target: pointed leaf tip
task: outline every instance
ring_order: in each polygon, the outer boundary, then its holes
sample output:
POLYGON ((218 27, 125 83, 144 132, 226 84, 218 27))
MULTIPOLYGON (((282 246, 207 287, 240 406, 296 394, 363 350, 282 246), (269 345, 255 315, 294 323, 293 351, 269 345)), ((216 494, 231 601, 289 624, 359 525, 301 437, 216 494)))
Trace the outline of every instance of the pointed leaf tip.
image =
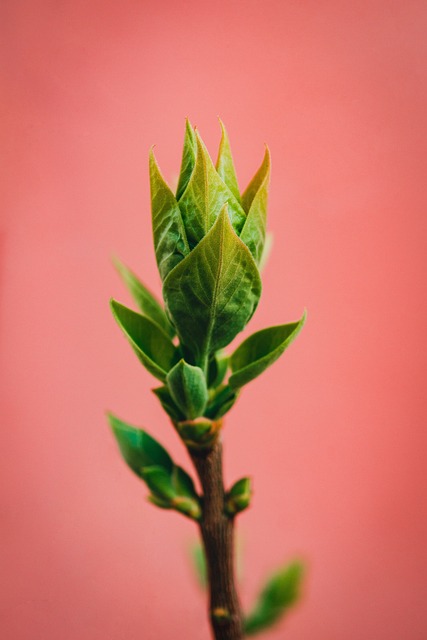
POLYGON ((168 319, 160 302, 132 271, 116 257, 113 257, 113 263, 118 273, 125 285, 128 289, 139 308, 142 314, 149 318, 153 322, 159 326, 171 339, 175 336, 175 331, 168 319))
POLYGON ((264 157, 260 166, 248 185, 242 196, 242 203, 244 210, 248 213, 256 195, 266 178, 268 178, 271 170, 271 157, 269 147, 265 145, 264 157))
POLYGON ((236 198, 218 174, 207 150, 197 130, 195 134, 197 147, 197 151, 195 165, 186 188, 179 201, 179 205, 184 223, 190 247, 194 248, 207 234, 214 224, 224 204, 228 203, 230 219, 236 232, 240 233, 246 218, 245 213, 236 198))
POLYGON ((150 373, 163 382, 166 378, 167 373, 173 365, 176 355, 176 348, 167 335, 153 322, 147 317, 135 312, 121 304, 112 298, 110 304, 113 315, 117 323, 128 340, 135 353, 140 361, 150 373))
POLYGON ((125 423, 114 415, 109 412, 108 419, 123 458, 132 471, 141 478, 152 492, 148 499, 154 504, 162 508, 169 508, 174 509, 195 520, 199 519, 201 512, 200 501, 194 486, 192 478, 180 467, 175 464, 166 450, 151 436, 143 430, 125 423))
POLYGON ((236 482, 229 491, 226 496, 226 512, 232 517, 244 510, 250 505, 252 494, 252 480, 248 477, 244 477, 236 482))
POLYGON ((126 423, 110 412, 108 418, 109 423, 115 437, 123 458, 128 465, 139 477, 143 478, 143 470, 147 467, 161 467, 171 474, 173 467, 173 463, 171 458, 167 452, 158 442, 142 429, 133 426, 126 423))
POLYGON ((178 202, 186 188, 194 168, 197 151, 195 133, 190 121, 187 116, 185 124, 185 130, 183 150, 182 155, 181 166, 176 195, 178 202))
POLYGON ((246 618, 244 622, 244 626, 246 635, 255 635, 279 622, 288 611, 299 599, 304 570, 303 564, 297 560, 292 563, 280 569, 267 580, 260 594, 253 610, 246 618))
POLYGON ((260 169, 250 184, 242 198, 244 207, 247 212, 247 217, 240 236, 243 242, 247 245, 253 256, 257 264, 260 264, 263 257, 266 235, 268 196, 270 177, 270 155, 267 145, 265 155, 260 169))
POLYGON ((219 175, 239 203, 241 205, 241 198, 231 150, 229 138, 225 127, 221 119, 218 117, 221 129, 221 138, 216 166, 216 169, 219 175))
POLYGON ((158 268, 162 279, 190 252, 180 210, 176 199, 161 173, 152 149, 150 149, 150 180, 152 223, 155 252, 158 268))
POLYGON ((261 330, 248 337, 236 350, 232 355, 230 359, 231 368, 233 373, 229 380, 230 387, 239 388, 260 375, 279 358, 286 349, 295 339, 304 325, 306 318, 306 311, 304 311, 302 318, 296 322, 272 327, 261 330))

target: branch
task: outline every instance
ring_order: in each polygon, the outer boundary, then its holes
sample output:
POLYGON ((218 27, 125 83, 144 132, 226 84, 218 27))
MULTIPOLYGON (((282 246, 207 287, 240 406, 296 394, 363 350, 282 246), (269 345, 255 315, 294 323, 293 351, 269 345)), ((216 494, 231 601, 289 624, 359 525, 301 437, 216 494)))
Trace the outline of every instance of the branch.
POLYGON ((197 472, 203 489, 203 505, 200 526, 206 557, 210 595, 209 606, 209 613, 215 640, 241 640, 243 636, 243 628, 242 613, 235 586, 234 565, 234 519, 225 514, 225 495, 223 483, 222 462, 222 446, 219 439, 209 451, 189 451, 197 472))

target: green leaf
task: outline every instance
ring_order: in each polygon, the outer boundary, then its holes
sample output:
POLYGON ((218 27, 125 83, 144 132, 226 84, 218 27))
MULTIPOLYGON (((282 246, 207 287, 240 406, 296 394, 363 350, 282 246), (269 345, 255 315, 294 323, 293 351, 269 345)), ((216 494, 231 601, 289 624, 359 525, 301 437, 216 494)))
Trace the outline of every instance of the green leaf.
POLYGON ((251 478, 247 477, 244 477, 234 483, 231 489, 229 490, 228 495, 230 497, 237 498, 243 496, 247 496, 252 493, 251 484, 251 478))
POLYGON ((261 292, 261 282, 258 270, 248 249, 235 233, 230 223, 226 207, 224 207, 211 230, 192 252, 170 273, 164 283, 163 293, 168 311, 177 329, 177 333, 182 341, 191 351, 197 364, 206 372, 208 358, 211 353, 227 345, 245 326, 253 314, 258 303, 261 292))
POLYGON ((180 467, 174 464, 168 453, 157 441, 144 431, 123 422, 112 414, 108 414, 109 421, 124 460, 136 475, 145 481, 152 493, 148 500, 162 508, 172 508, 193 519, 199 519, 201 515, 201 509, 199 497, 196 492, 192 478, 180 467))
POLYGON ((158 388, 152 389, 153 392, 157 397, 166 413, 175 421, 180 421, 185 420, 185 416, 183 412, 177 406, 173 400, 167 387, 163 386, 158 388))
POLYGON ((231 389, 227 384, 218 388, 212 396, 204 413, 205 416, 213 420, 217 420, 222 417, 231 409, 238 397, 238 391, 231 389))
POLYGON ((209 363, 208 378, 208 388, 215 388, 219 386, 223 381, 228 369, 229 357, 225 351, 221 350, 214 354, 209 363))
POLYGON ((164 500, 174 501, 178 498, 189 498, 198 501, 198 497, 192 478, 180 467, 174 464, 171 471, 158 466, 153 466, 144 468, 143 473, 143 478, 154 494, 164 500))
POLYGON ((175 491, 175 496, 172 502, 174 509, 193 519, 198 520, 202 514, 199 497, 197 493, 192 479, 181 467, 175 466, 172 476, 172 484, 175 491))
POLYGON ((155 252, 160 275, 163 280, 167 275, 189 252, 189 248, 181 213, 175 197, 161 174, 152 149, 149 162, 150 172, 152 222, 155 252))
POLYGON ((110 413, 108 417, 109 422, 120 449, 123 458, 128 465, 139 477, 143 478, 143 469, 151 467, 162 468, 166 473, 171 474, 174 466, 172 460, 166 450, 153 438, 143 430, 129 425, 110 413))
POLYGON ((264 181, 266 176, 270 171, 270 156, 269 151, 267 146, 264 157, 260 167, 250 182, 246 189, 242 195, 242 205, 245 212, 249 212, 251 206, 254 198, 259 190, 264 181))
POLYGON ((188 118, 186 120, 186 127, 184 141, 180 175, 179 177, 176 195, 176 199, 179 200, 185 190, 192 173, 195 164, 197 144, 194 130, 188 118))
POLYGON ((263 271, 268 261, 271 251, 273 245, 274 237, 271 232, 266 232, 265 238, 264 245, 260 261, 259 262, 259 269, 261 273, 263 271))
POLYGON ((249 477, 245 477, 236 482, 229 491, 226 496, 226 512, 230 515, 234 515, 244 510, 249 506, 252 495, 251 479, 249 477))
POLYGON ((202 370, 198 367, 190 365, 182 359, 169 371, 166 380, 170 393, 175 403, 188 419, 193 419, 202 415, 208 399, 208 394, 205 376, 202 370))
POLYGON ((161 467, 151 466, 143 469, 142 476, 147 485, 155 496, 165 501, 172 501, 175 497, 176 494, 172 485, 171 474, 161 467))
POLYGON ((241 240, 247 245, 258 265, 261 261, 265 242, 266 233, 267 211, 268 195, 270 176, 270 154, 267 146, 263 163, 263 179, 259 184, 258 188, 253 197, 248 212, 246 220, 240 235, 241 240))
POLYGON ((230 361, 231 368, 233 372, 229 380, 230 387, 239 388, 246 384, 261 374, 280 357, 285 350, 295 339, 305 323, 306 315, 305 311, 303 315, 298 322, 267 328, 253 334, 242 343, 231 356, 230 361))
POLYGON ((198 498, 197 492, 196 492, 193 480, 187 472, 179 466, 175 466, 172 475, 172 484, 174 488, 175 494, 179 496, 193 498, 198 498))
POLYGON ((270 627, 279 621, 292 605, 299 599, 304 567, 300 562, 293 562, 292 564, 276 572, 267 582, 259 597, 253 610, 245 620, 244 628, 246 635, 254 635, 270 627))
POLYGON ((179 204, 189 244, 191 248, 195 247, 206 235, 217 219, 224 205, 228 203, 231 222, 237 233, 240 233, 246 219, 245 213, 239 203, 217 173, 210 157, 198 133, 196 131, 197 147, 197 155, 195 165, 186 189, 181 198, 179 204))
POLYGON ((195 490, 194 484, 190 476, 180 467, 174 465, 172 473, 167 473, 166 470, 158 467, 149 467, 144 469, 143 474, 143 478, 152 492, 151 501, 158 506, 165 508, 165 504, 174 509, 196 520, 200 518, 201 514, 201 510, 199 498, 195 490))
POLYGON ((113 299, 110 303, 113 315, 118 324, 127 338, 140 361, 150 373, 163 382, 165 381, 167 373, 174 364, 177 350, 171 341, 159 327, 145 316, 141 315, 122 305, 113 299))
POLYGON ((169 510, 174 508, 173 507, 170 501, 161 499, 157 495, 153 494, 149 494, 147 497, 148 501, 154 505, 160 508, 169 510))
POLYGON ((130 269, 125 266, 119 259, 114 258, 114 264, 118 273, 127 287, 143 315, 147 316, 151 320, 156 324, 172 339, 175 335, 175 331, 168 319, 161 304, 158 300, 147 288, 130 269))
POLYGON ((219 119, 222 133, 216 167, 217 172, 236 199, 240 204, 241 198, 240 193, 230 146, 228 135, 223 122, 219 119))

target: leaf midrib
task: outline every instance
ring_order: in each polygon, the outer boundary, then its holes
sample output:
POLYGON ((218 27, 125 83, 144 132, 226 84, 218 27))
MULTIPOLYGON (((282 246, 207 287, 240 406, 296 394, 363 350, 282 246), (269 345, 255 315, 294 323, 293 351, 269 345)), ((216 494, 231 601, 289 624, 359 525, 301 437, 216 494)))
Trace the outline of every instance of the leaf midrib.
MULTIPOLYGON (((209 320, 207 330, 206 348, 204 353, 202 355, 202 368, 207 375, 207 368, 209 352, 209 347, 211 340, 214 322, 217 315, 215 311, 218 294, 223 267, 223 258, 224 248, 223 248, 225 229, 225 223, 223 219, 221 219, 221 228, 219 248, 219 267, 215 278, 215 282, 212 299, 209 312, 209 320)), ((226 210, 223 215, 228 215, 226 210)))
POLYGON ((202 156, 203 178, 204 182, 204 210, 205 208, 204 215, 204 237, 207 234, 209 225, 208 214, 209 216, 209 185, 207 163, 204 154, 201 154, 202 156))

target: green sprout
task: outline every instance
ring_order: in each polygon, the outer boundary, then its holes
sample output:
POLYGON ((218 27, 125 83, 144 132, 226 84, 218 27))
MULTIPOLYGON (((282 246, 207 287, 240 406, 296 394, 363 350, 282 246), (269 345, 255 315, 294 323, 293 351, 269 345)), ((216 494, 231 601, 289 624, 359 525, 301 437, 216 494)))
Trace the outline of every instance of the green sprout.
POLYGON ((130 425, 110 414, 109 421, 125 462, 149 489, 149 501, 158 507, 177 511, 196 522, 200 530, 209 591, 209 611, 213 634, 217 640, 236 640, 262 631, 278 621, 298 597, 302 575, 301 563, 295 562, 276 573, 263 587, 252 613, 246 616, 242 613, 234 577, 233 539, 236 516, 250 506, 253 482, 247 477, 238 480, 228 491, 223 484, 221 435, 224 417, 234 405, 243 387, 260 375, 277 360, 297 336, 305 321, 305 312, 299 321, 266 328, 250 335, 230 354, 225 349, 246 326, 257 308, 262 288, 260 272, 271 244, 266 229, 271 156, 267 147, 260 167, 244 192, 240 193, 227 133, 221 122, 222 136, 215 166, 198 132, 187 120, 181 167, 176 194, 171 190, 161 173, 152 150, 149 162, 154 249, 162 282, 163 304, 159 301, 131 270, 116 259, 116 267, 139 309, 135 311, 112 299, 111 309, 115 319, 141 363, 160 383, 153 391, 187 450, 200 480, 202 494, 198 495, 191 475, 175 464, 165 449, 144 430, 130 425))

